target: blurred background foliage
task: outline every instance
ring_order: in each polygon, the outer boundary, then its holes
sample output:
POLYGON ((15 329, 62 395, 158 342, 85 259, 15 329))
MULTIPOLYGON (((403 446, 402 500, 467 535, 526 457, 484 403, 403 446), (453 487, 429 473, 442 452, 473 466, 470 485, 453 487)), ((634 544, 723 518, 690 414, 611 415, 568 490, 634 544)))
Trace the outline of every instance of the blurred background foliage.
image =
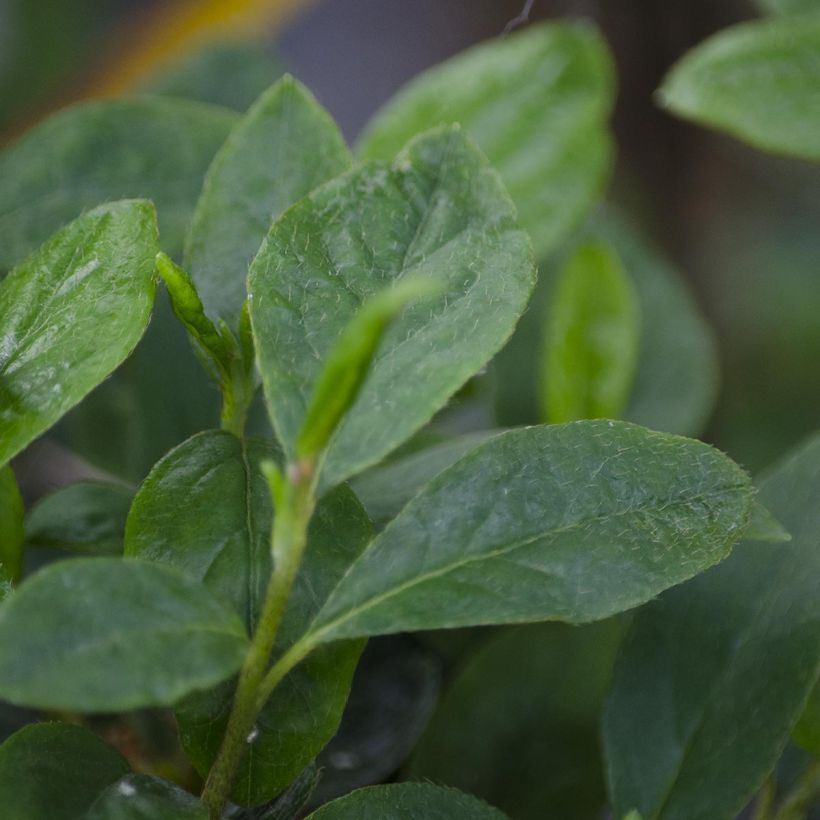
MULTIPOLYGON (((676 339, 679 345, 646 346, 627 418, 704 437, 755 473, 816 427, 820 416, 820 196, 820 171, 805 163, 766 156, 723 136, 674 120, 654 105, 651 94, 674 61, 711 33, 760 12, 743 0, 535 0, 530 19, 585 15, 598 23, 615 57, 619 91, 613 122, 618 154, 607 198, 619 208, 600 208, 577 235, 606 237, 617 248, 641 295, 645 338, 676 339), (706 338, 695 302, 716 335, 719 361, 679 388, 669 362, 706 338), (679 292, 675 270, 690 282, 694 297, 690 313, 671 316, 658 309, 679 292), (668 386, 661 407, 641 402, 641 379, 668 386)), ((518 0, 74 0, 0 0, 0 143, 9 144, 53 111, 79 100, 146 92, 178 96, 242 111, 286 69, 302 80, 337 119, 348 139, 355 139, 366 120, 398 87, 420 71, 483 39, 499 35, 522 8, 518 0)), ((604 798, 597 720, 623 623, 612 621, 579 630, 554 624, 371 641, 340 733, 319 760, 326 774, 315 801, 402 772, 458 786, 488 799, 517 818, 543 818, 547 803, 562 820, 600 817, 604 798), (420 737, 421 742, 403 770, 401 763, 420 737)), ((85 461, 48 442, 37 444, 15 466, 28 503, 66 481, 66 475, 115 475, 135 486, 160 455, 192 433, 217 424, 219 399, 196 362, 162 294, 149 331, 136 355, 62 422, 57 436, 85 461)), ((442 418, 438 433, 418 436, 397 458, 440 440, 441 433, 539 421, 535 389, 544 305, 566 247, 541 263, 541 285, 516 337, 487 375, 470 385, 442 418)), ((228 122, 196 140, 203 172, 228 122)), ((0 706, 3 734, 26 717, 0 706)), ((257 405, 252 428, 266 430, 265 411, 257 405)))

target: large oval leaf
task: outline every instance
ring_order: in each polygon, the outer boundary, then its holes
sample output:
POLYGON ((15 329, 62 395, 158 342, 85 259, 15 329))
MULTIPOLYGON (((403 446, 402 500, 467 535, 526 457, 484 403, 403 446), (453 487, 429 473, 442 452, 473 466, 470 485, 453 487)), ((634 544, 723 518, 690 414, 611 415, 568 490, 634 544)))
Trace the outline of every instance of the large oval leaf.
POLYGON ((748 522, 753 492, 745 473, 721 453, 701 443, 612 421, 589 421, 509 431, 479 446, 431 482, 375 540, 344 577, 316 619, 306 640, 312 642, 409 630, 542 620, 591 621, 634 607, 724 558, 748 522))
POLYGON ((820 127, 820 82, 818 78, 817 55, 820 50, 820 17, 813 15, 781 18, 739 25, 719 32, 686 55, 670 72, 659 92, 661 102, 677 115, 720 129, 761 149, 816 161, 820 160, 820 141, 816 138, 820 127))
POLYGON ((603 724, 611 794, 617 815, 636 807, 646 820, 732 820, 773 768, 820 673, 820 597, 817 592, 820 569, 820 437, 815 437, 774 470, 761 485, 760 499, 793 535, 789 543, 744 542, 724 564, 653 602, 637 616, 619 659, 603 724))
MULTIPOLYGON (((190 438, 158 463, 139 490, 129 515, 126 532, 126 554, 178 567, 200 581, 218 597, 238 611, 251 630, 260 612, 271 571, 270 536, 272 520, 270 493, 258 464, 277 455, 271 444, 253 439, 242 441, 227 432, 209 431, 190 438)), ((277 794, 310 762, 336 731, 362 645, 357 640, 323 648, 290 674, 274 692, 258 720, 256 737, 243 762, 234 795, 242 803, 262 803, 277 794)), ((276 654, 284 652, 305 629, 335 585, 372 536, 368 518, 349 489, 342 487, 322 499, 310 528, 307 551, 278 636, 276 654)), ((205 774, 219 749, 235 685, 230 683, 186 700, 177 711, 183 742, 196 767, 205 774)))
POLYGON ((530 232, 536 252, 544 256, 584 214, 601 192, 610 167, 610 138, 605 123, 614 98, 613 72, 607 48, 593 28, 583 22, 533 25, 518 34, 481 44, 428 71, 412 81, 375 116, 362 138, 361 149, 364 157, 390 159, 417 133, 442 124, 461 123, 497 168, 517 206, 523 226, 530 232))
POLYGON ((61 111, 34 128, 13 145, 0 152, 0 270, 11 268, 64 224, 100 203, 125 197, 142 197, 153 200, 159 213, 163 247, 171 254, 179 254, 207 166, 238 116, 229 110, 189 101, 151 97, 87 103, 61 111))
POLYGON ((0 746, 0 804, 3 817, 12 820, 78 820, 103 790, 129 772, 129 766, 123 758, 88 729, 67 723, 40 723, 27 726, 17 732, 0 746))
POLYGON ((288 456, 292 456, 308 402, 324 362, 337 337, 367 297, 407 275, 425 275, 441 284, 441 296, 407 309, 385 335, 365 383, 331 443, 324 466, 325 486, 330 486, 380 460, 427 421, 446 400, 497 351, 512 330, 527 301, 535 277, 527 235, 516 227, 514 208, 484 156, 456 129, 435 131, 414 141, 392 166, 370 162, 325 185, 290 209, 275 223, 250 271, 251 313, 265 392, 275 428, 288 456))
POLYGON ((310 815, 306 820, 506 820, 506 815, 476 798, 456 790, 430 784, 402 783, 364 788, 329 803, 310 815))
POLYGON ((48 428, 115 369, 135 347, 148 323, 154 295, 153 269, 157 246, 155 213, 151 203, 135 200, 112 203, 95 208, 57 233, 0 283, 0 465, 7 461, 48 428))
POLYGON ((0 608, 0 697, 13 703, 47 709, 93 712, 117 711, 147 706, 171 705, 190 692, 212 686, 238 671, 249 643, 238 616, 218 602, 202 585, 174 570, 140 561, 111 558, 91 558, 57 562, 34 574, 0 608))
POLYGON ((213 318, 221 317, 236 325, 246 296, 245 284, 248 268, 272 222, 282 211, 322 183, 347 170, 351 162, 350 153, 333 120, 304 87, 289 77, 285 77, 265 92, 239 121, 218 153, 209 169, 186 241, 185 264, 196 284, 207 313, 213 318))

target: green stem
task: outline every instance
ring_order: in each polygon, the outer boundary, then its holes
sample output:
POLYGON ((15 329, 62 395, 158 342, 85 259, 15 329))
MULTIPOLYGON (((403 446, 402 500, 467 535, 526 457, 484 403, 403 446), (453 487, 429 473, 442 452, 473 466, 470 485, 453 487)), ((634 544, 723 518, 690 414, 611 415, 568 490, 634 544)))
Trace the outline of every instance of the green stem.
POLYGON ((812 763, 800 777, 794 787, 789 793, 774 816, 774 820, 803 820, 811 807, 820 796, 820 760, 812 763))
MULTIPOLYGON (((315 505, 315 490, 311 469, 289 470, 289 481, 284 485, 275 514, 272 535, 274 570, 269 583, 261 614, 241 671, 222 745, 207 778, 202 794, 202 800, 214 820, 220 817, 232 789, 240 765, 248 746, 255 722, 271 691, 261 698, 260 692, 282 618, 306 546, 308 525, 315 505)), ((276 667, 291 653, 286 653, 276 667)))
POLYGON ((771 812, 773 807, 775 792, 775 788, 772 778, 769 778, 761 789, 755 804, 754 814, 752 820, 771 820, 771 812))

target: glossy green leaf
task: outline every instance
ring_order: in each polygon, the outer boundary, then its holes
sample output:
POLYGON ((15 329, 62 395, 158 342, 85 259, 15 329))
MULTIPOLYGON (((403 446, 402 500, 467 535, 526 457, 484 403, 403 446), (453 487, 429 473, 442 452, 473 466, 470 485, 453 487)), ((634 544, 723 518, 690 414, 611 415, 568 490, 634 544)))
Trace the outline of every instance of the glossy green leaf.
POLYGON ((143 197, 154 201, 159 215, 163 248, 173 255, 179 254, 207 166, 237 118, 229 110, 188 101, 150 97, 87 103, 61 111, 29 131, 19 141, 0 152, 0 269, 10 269, 63 225, 99 203, 126 197, 143 197))
POLYGON ((561 624, 535 624, 499 631, 459 667, 411 761, 410 772, 415 778, 453 786, 483 798, 519 820, 600 820, 606 799, 598 735, 599 716, 623 628, 617 619, 577 628, 561 624))
POLYGON ((209 815, 205 807, 195 796, 160 778, 143 774, 130 774, 114 783, 104 790, 90 808, 82 820, 209 820, 209 815))
POLYGON ((383 526, 398 514, 401 510, 421 489, 428 482, 467 453, 500 431, 494 430, 463 435, 394 459, 383 465, 377 466, 356 477, 350 484, 376 526, 383 526))
POLYGON ((0 466, 0 571, 7 582, 13 582, 19 578, 22 566, 24 538, 24 508, 14 473, 10 465, 0 466))
POLYGON ((760 499, 793 535, 786 545, 745 541, 726 562, 688 584, 665 595, 638 614, 619 659, 603 724, 611 795, 617 814, 636 807, 647 820, 732 820, 773 769, 820 673, 820 598, 817 594, 817 580, 820 575, 820 437, 815 437, 780 464, 761 484, 760 499))
POLYGON ((319 185, 346 170, 350 164, 350 153, 333 120, 302 85, 288 75, 266 91, 240 120, 216 156, 207 174, 185 247, 185 268, 191 272, 207 312, 212 318, 223 317, 234 327, 238 324, 240 309, 246 297, 245 283, 248 267, 276 217, 289 206, 319 185))
POLYGON ((731 460, 702 443, 612 421, 588 421, 510 431, 490 439, 434 479, 373 542, 343 578, 315 620, 305 641, 315 642, 409 630, 542 620, 591 621, 634 607, 724 558, 749 521, 752 490, 747 476, 731 460))
POLYGON ((617 254, 610 245, 591 241, 582 244, 576 249, 556 282, 548 308, 548 330, 545 339, 543 383, 545 415, 552 424, 588 418, 619 418, 626 407, 632 388, 637 361, 640 335, 640 318, 637 300, 631 281, 617 254))
MULTIPOLYGON (((249 630, 255 626, 271 571, 270 538, 272 515, 270 493, 259 468, 260 462, 278 456, 271 444, 251 438, 243 442, 227 432, 209 431, 190 438, 159 462, 138 491, 126 527, 126 555, 179 567, 240 613, 249 630)), ((234 797, 241 803, 261 803, 276 795, 308 764, 337 729, 362 643, 344 642, 318 652, 290 674, 274 692, 257 722, 258 733, 242 766, 234 797)), ((307 552, 278 637, 276 654, 280 654, 302 633, 340 577, 370 539, 371 531, 366 515, 348 488, 341 488, 321 501, 310 529, 307 552)), ((183 743, 194 764, 204 774, 215 757, 224 730, 234 685, 230 682, 212 691, 186 699, 177 710, 183 743)))
MULTIPOLYGON (((592 240, 611 244, 628 272, 636 291, 641 315, 641 337, 636 374, 629 403, 624 413, 625 419, 657 430, 695 436, 703 431, 717 396, 718 368, 714 336, 699 310, 681 274, 621 216, 608 209, 582 232, 576 242, 592 240)), ((498 357, 494 371, 498 384, 497 406, 500 424, 509 426, 537 422, 542 416, 538 398, 538 358, 532 354, 543 342, 543 316, 558 269, 554 264, 540 268, 538 286, 531 303, 510 343, 498 357)))
POLYGON ((456 128, 435 131, 412 142, 393 164, 367 163, 325 185, 286 212, 274 225, 250 270, 251 314, 264 387, 273 422, 287 455, 292 458, 308 402, 337 337, 368 298, 392 282, 413 275, 429 277, 440 287, 440 297, 409 307, 387 332, 357 400, 342 422, 328 450, 323 469, 325 486, 332 486, 381 459, 423 425, 503 344, 524 308, 535 278, 528 238, 516 227, 514 210, 497 177, 478 150, 456 128))
POLYGON ((497 168, 517 206, 523 226, 530 232, 537 255, 545 255, 582 217, 602 191, 610 167, 610 138, 605 124, 614 98, 613 71, 606 45, 590 25, 578 22, 534 25, 514 35, 481 44, 420 75, 388 102, 366 129, 361 145, 362 154, 369 158, 391 159, 413 135, 441 124, 461 123, 497 168))
POLYGON ((781 18, 741 24, 721 31, 687 54, 671 71, 658 93, 662 104, 677 115, 726 132, 760 149, 810 160, 820 160, 820 141, 816 138, 820 127, 820 85, 818 81, 817 54, 820 49, 820 15, 781 18))
POLYGON ((190 692, 214 685, 239 670, 248 642, 240 620, 196 581, 171 569, 140 561, 115 558, 90 558, 59 562, 42 569, 25 582, 0 609, 0 697, 13 703, 47 709, 92 712, 103 712, 173 704, 190 692))
POLYGON ((131 353, 147 326, 154 297, 153 262, 157 247, 155 212, 151 204, 140 199, 102 205, 67 225, 0 282, 0 464, 4 463, 51 426, 109 374, 131 353))
POLYGON ((126 486, 109 482, 93 481, 80 481, 60 489, 43 498, 31 509, 26 518, 26 544, 34 546, 65 549, 74 552, 97 554, 98 555, 122 553, 126 517, 133 497, 133 491, 126 486))
POLYGON ((456 790, 430 784, 412 783, 401 783, 364 788, 325 805, 309 816, 306 820, 506 820, 506 815, 476 798, 456 790))
POLYGON ((78 820, 105 788, 130 772, 125 760, 88 729, 66 723, 38 723, 29 725, 18 731, 0 746, 0 804, 4 820, 78 820))

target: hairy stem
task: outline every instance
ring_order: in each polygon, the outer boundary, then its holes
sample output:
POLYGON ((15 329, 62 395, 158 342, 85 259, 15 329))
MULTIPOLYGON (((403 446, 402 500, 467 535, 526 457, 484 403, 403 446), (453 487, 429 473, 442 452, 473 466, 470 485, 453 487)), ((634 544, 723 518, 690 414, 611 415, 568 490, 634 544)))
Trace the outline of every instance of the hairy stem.
MULTIPOLYGON (((274 567, 256 630, 241 670, 228 723, 218 755, 208 775, 202 794, 202 800, 214 820, 220 817, 234 784, 239 767, 252 737, 254 724, 272 689, 266 688, 266 695, 262 698, 260 689, 266 674, 280 624, 306 546, 308 526, 315 503, 312 469, 289 470, 289 480, 284 486, 275 514, 271 540, 274 559, 274 567)), ((273 667, 282 669, 282 662, 289 652, 273 667)), ((281 677, 304 656, 300 655, 281 677)))

